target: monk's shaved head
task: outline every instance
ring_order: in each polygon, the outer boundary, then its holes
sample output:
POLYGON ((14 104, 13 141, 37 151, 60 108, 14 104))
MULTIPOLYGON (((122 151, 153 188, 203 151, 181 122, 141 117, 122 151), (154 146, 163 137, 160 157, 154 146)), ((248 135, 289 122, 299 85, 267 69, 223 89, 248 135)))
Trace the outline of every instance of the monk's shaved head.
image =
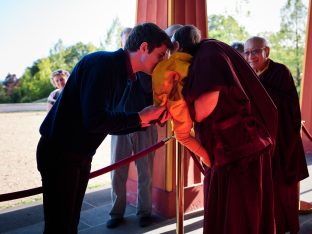
POLYGON ((269 60, 269 56, 270 50, 267 40, 265 38, 257 36, 252 36, 254 37, 251 37, 245 42, 244 47, 244 54, 243 52, 244 57, 249 64, 254 70, 256 72, 259 74, 263 71, 267 65, 269 60))
POLYGON ((175 31, 183 27, 183 25, 179 24, 174 24, 170 26, 166 29, 165 30, 165 31, 170 38, 174 35, 175 31))
POLYGON ((269 47, 267 40, 265 38, 257 36, 252 36, 254 37, 250 37, 245 43, 244 48, 246 48, 246 45, 248 50, 250 48, 250 44, 253 44, 254 46, 265 47, 269 47))

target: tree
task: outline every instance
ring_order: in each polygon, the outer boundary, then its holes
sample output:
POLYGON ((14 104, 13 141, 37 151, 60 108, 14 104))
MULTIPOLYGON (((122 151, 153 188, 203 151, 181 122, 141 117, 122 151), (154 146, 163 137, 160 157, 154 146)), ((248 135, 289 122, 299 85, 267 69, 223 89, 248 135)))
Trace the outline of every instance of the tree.
POLYGON ((1 83, 0 85, 0 103, 9 103, 11 101, 10 96, 8 96, 5 88, 1 83))
POLYGON ((69 71, 71 71, 76 63, 85 55, 90 53, 96 51, 97 49, 94 45, 90 43, 88 44, 84 44, 81 42, 76 43, 76 44, 65 49, 64 55, 64 59, 65 65, 63 68, 69 71))
MULTIPOLYGON (((6 82, 0 89, 0 102, 31 102, 40 99, 46 98, 54 88, 50 82, 50 76, 52 72, 57 69, 64 69, 71 72, 76 63, 85 55, 100 49, 110 50, 109 49, 115 50, 120 47, 120 34, 123 28, 120 23, 119 18, 115 18, 113 21, 111 26, 107 33, 103 42, 101 42, 101 47, 99 48, 90 43, 86 44, 79 42, 71 46, 66 47, 61 39, 50 49, 50 56, 36 60, 32 66, 28 67, 20 79, 18 79, 18 85, 13 85, 9 93, 8 93, 5 85, 10 83, 6 82)), ((12 80, 10 76, 7 80, 12 80)))
POLYGON ((65 47, 62 40, 60 38, 57 43, 50 49, 50 56, 49 56, 51 64, 51 69, 54 70, 61 68, 62 68, 66 67, 66 63, 64 58, 65 52, 65 47))
POLYGON ((19 80, 16 75, 17 74, 11 74, 9 73, 6 77, 2 84, 3 84, 3 88, 6 90, 7 95, 11 95, 14 88, 15 87, 19 85, 19 80))
POLYGON ((120 34, 123 28, 120 23, 119 18, 115 18, 112 23, 112 24, 107 33, 103 42, 101 42, 101 47, 99 48, 90 43, 86 44, 79 42, 73 45, 66 47, 60 38, 55 45, 50 49, 50 53, 48 57, 38 59, 29 67, 26 70, 20 79, 19 79, 14 75, 9 74, 6 78, 0 89, 0 102, 30 102, 47 97, 54 88, 50 82, 50 76, 52 72, 57 69, 64 69, 71 72, 76 63, 85 55, 100 49, 110 50, 108 49, 110 48, 114 50, 120 47, 120 34))
POLYGON ((211 15, 208 19, 208 28, 209 38, 217 39, 229 44, 230 44, 235 41, 241 41, 245 40, 248 36, 248 34, 244 27, 239 25, 235 19, 231 16, 215 15, 211 15))
POLYGON ((114 50, 121 47, 121 40, 120 35, 123 29, 123 27, 120 22, 119 18, 118 17, 114 19, 111 26, 107 32, 105 37, 103 41, 101 41, 100 45, 100 49, 105 50, 114 50))
POLYGON ((21 83, 19 89, 15 90, 15 94, 17 99, 17 94, 21 95, 19 102, 27 102, 32 101, 43 98, 49 94, 53 88, 50 82, 51 67, 51 63, 49 58, 44 58, 36 61, 32 67, 28 68, 24 74, 21 79, 21 83))
MULTIPOLYGON (((301 0, 287 0, 286 4, 281 10, 281 28, 279 32, 275 35, 270 38, 274 43, 273 49, 275 46, 278 50, 279 47, 283 47, 286 54, 283 56, 279 56, 282 62, 288 65, 293 75, 296 85, 299 86, 302 75, 303 61, 305 42, 306 22, 307 18, 307 8, 301 0)), ((275 49, 274 53, 278 54, 279 52, 275 49)))

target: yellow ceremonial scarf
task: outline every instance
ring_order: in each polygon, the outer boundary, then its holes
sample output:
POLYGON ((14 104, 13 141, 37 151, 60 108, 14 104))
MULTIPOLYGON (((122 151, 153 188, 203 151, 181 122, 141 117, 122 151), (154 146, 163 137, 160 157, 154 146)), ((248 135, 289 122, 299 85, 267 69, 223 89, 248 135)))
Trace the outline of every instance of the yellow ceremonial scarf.
POLYGON ((155 68, 152 74, 152 81, 154 100, 154 104, 158 106, 165 105, 169 101, 175 101, 183 99, 182 92, 181 94, 183 86, 181 81, 187 76, 192 57, 191 55, 183 52, 176 52, 171 55, 168 59, 161 61, 155 68))

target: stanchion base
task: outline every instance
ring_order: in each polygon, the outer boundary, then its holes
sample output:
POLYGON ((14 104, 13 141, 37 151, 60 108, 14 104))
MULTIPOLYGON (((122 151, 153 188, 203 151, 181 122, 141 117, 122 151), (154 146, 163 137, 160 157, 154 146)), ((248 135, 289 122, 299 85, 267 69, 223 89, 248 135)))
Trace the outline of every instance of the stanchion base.
POLYGON ((301 214, 311 214, 312 212, 312 204, 308 202, 302 201, 300 201, 298 213, 301 214))
MULTIPOLYGON (((172 218, 176 217, 176 191, 174 190, 170 192, 165 191, 164 189, 154 187, 152 188, 153 192, 152 200, 153 206, 153 212, 157 214, 166 218, 172 218)), ((184 189, 185 197, 184 203, 185 211, 184 209, 185 214, 202 209, 203 209, 204 199, 203 195, 204 193, 203 188, 203 184, 195 184, 197 185, 190 186, 184 189)), ((128 178, 127 185, 127 201, 130 205, 137 206, 137 181, 128 178)))

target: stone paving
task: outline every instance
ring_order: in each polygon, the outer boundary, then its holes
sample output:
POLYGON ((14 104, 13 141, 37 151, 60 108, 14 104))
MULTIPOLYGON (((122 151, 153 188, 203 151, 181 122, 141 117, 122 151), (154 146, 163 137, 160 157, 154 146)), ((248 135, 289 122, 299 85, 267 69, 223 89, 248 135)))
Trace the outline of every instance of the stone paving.
MULTIPOLYGON (((129 234, 150 233, 161 233, 172 234, 176 233, 176 219, 166 219, 157 215, 153 215, 154 221, 151 226, 143 228, 139 227, 137 218, 135 214, 136 210, 133 206, 128 205, 126 210, 125 221, 120 227, 113 229, 106 229, 106 222, 109 218, 109 212, 111 208, 110 192, 111 188, 109 187, 91 191, 86 194, 83 204, 79 228, 79 233, 88 234, 121 234, 125 233, 129 234)), ((0 233, 21 234, 19 233, 31 234, 42 233, 43 224, 42 203, 34 203, 31 205, 12 209, 0 210, 0 233)), ((184 233, 202 233, 203 209, 190 214, 186 214, 184 220, 184 233)), ((301 186, 301 200, 312 203, 312 176, 302 181, 301 186)), ((312 234, 312 214, 299 215, 301 229, 299 234, 312 234)), ((310 175, 312 175, 312 156, 308 156, 307 159, 310 175)))

